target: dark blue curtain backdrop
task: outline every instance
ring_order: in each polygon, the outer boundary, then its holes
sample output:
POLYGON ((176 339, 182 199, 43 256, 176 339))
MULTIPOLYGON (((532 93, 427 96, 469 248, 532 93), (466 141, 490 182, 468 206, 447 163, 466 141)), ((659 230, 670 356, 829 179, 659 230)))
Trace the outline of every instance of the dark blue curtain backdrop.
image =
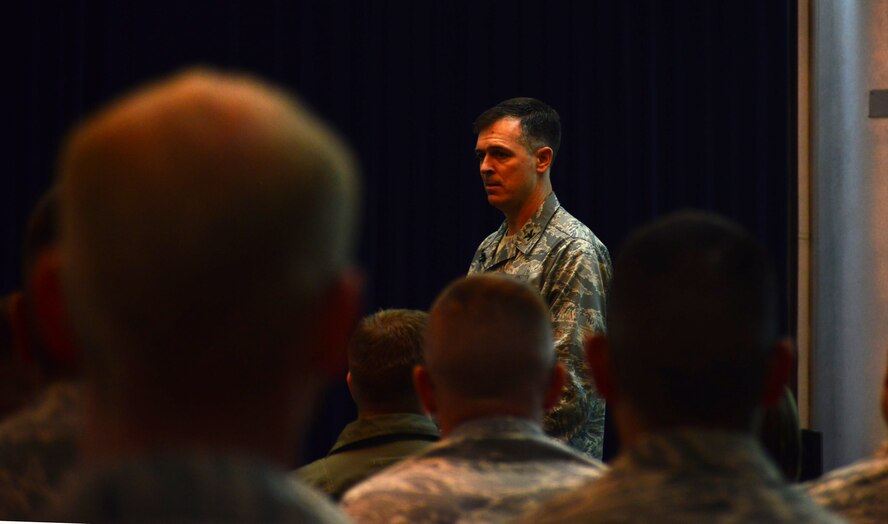
MULTIPOLYGON (((147 80, 196 64, 253 72, 296 91, 352 143, 363 165, 366 194, 360 260, 367 273, 366 310, 393 307, 426 308, 444 284, 464 273, 479 241, 500 224, 501 216, 487 205, 473 154, 471 123, 478 113, 503 99, 521 95, 538 97, 554 106, 562 116, 564 140, 552 173, 553 186, 565 208, 587 223, 614 252, 630 230, 652 218, 680 208, 694 207, 720 212, 744 224, 769 247, 778 264, 783 289, 784 325, 791 332, 794 307, 795 169, 795 0, 612 0, 220 1, 73 0, 64 2, 36 1, 6 8, 7 99, 3 125, 7 127, 6 180, 0 199, 2 254, 0 261, 0 293, 19 286, 19 238, 28 210, 52 180, 57 146, 72 124, 109 99, 147 80)), ((332 389, 308 450, 308 457, 323 453, 354 412, 343 386, 332 389)))

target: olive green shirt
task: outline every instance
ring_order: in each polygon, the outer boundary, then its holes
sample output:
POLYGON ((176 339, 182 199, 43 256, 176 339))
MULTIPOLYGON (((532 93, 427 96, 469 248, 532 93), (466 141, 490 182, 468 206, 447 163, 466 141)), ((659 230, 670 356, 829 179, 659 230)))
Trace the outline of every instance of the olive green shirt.
POLYGON ((423 450, 440 438, 439 430, 427 416, 408 413, 399 413, 357 420, 347 425, 326 457, 299 468, 295 473, 296 477, 338 500, 350 487, 386 467, 423 450))

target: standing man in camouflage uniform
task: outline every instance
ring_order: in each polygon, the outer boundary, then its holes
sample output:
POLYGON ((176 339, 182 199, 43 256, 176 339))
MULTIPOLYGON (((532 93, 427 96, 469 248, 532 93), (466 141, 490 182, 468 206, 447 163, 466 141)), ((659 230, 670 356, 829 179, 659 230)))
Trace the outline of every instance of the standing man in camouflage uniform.
MULTIPOLYGON (((875 455, 843 468, 837 469, 806 485, 809 494, 820 504, 840 514, 855 523, 875 524, 888 522, 888 441, 885 441, 875 455)), ((886 373, 882 394, 882 413, 884 420, 888 423, 888 371, 886 373)))
POLYGON ((645 523, 662 521, 688 523, 707 522, 755 523, 838 522, 797 489, 787 485, 758 442, 756 430, 763 408, 781 399, 792 358, 790 343, 778 338, 776 285, 773 266, 761 245, 738 226, 713 215, 683 213, 659 221, 632 235, 617 258, 608 307, 609 334, 592 337, 587 341, 589 366, 599 390, 613 409, 623 449, 602 479, 552 500, 524 519, 526 523, 596 522, 645 523))
POLYGON ((414 523, 495 522, 518 516, 549 497, 599 477, 604 465, 544 434, 541 424, 545 413, 560 397, 565 367, 555 359, 548 311, 534 290, 514 278, 498 275, 476 275, 457 281, 444 290, 435 303, 430 314, 424 365, 414 371, 415 387, 427 411, 437 415, 444 440, 383 471, 346 492, 342 506, 357 523, 409 522, 414 523))
POLYGON ((605 302, 611 267, 608 250, 589 228, 569 214, 560 204, 552 190, 550 171, 560 143, 561 131, 559 115, 551 107, 534 98, 512 98, 480 114, 474 125, 474 131, 478 135, 475 152, 489 203, 506 215, 503 225, 479 244, 468 273, 495 272, 510 274, 526 282, 540 294, 550 311, 558 359, 566 365, 567 377, 563 395, 545 421, 546 432, 599 459, 602 455, 605 406, 585 372, 583 346, 585 337, 605 330, 605 302))

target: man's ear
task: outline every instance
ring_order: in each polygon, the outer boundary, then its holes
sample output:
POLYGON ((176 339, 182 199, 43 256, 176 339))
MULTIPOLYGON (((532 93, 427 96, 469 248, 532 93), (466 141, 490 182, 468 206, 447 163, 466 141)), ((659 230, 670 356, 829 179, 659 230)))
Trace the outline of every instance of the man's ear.
POLYGON ((545 172, 550 168, 554 155, 553 148, 546 146, 538 149, 535 154, 536 166, 536 171, 541 174, 545 172))
POLYGON ((346 375, 346 383, 351 396, 354 398, 354 394, 352 382, 352 376, 350 370, 346 375))
POLYGON ((347 345, 359 320, 362 309, 362 298, 363 276, 357 269, 350 269, 341 273, 332 284, 325 301, 318 307, 321 309, 316 317, 317 325, 306 327, 315 333, 316 346, 313 350, 314 371, 320 373, 328 380, 337 379, 347 368, 347 345))
POLYGON ((556 362, 553 367, 550 379, 550 382, 544 398, 544 410, 547 412, 554 408, 559 401, 562 395, 567 372, 565 366, 560 362, 556 362))
POLYGON ((603 334, 593 334, 587 338, 585 342, 586 354, 586 361, 591 376, 595 384, 596 391, 601 398, 608 402, 615 402, 618 398, 618 390, 610 360, 608 338, 603 334))
POLYGON ((790 339, 780 339, 774 346, 769 357, 763 389, 761 396, 761 406, 768 407, 775 405, 784 395, 785 389, 794 360, 794 348, 790 339))
POLYGON ((73 369, 79 364, 80 352, 75 344, 73 332, 70 326, 68 311, 65 305, 61 280, 61 263, 58 249, 46 249, 37 256, 30 274, 29 285, 33 294, 33 311, 37 333, 54 364, 73 369))
POLYGON ((434 385, 426 369, 420 365, 416 365, 413 371, 413 380, 414 388, 420 400, 424 410, 428 413, 433 415, 437 413, 437 404, 434 389, 434 385))

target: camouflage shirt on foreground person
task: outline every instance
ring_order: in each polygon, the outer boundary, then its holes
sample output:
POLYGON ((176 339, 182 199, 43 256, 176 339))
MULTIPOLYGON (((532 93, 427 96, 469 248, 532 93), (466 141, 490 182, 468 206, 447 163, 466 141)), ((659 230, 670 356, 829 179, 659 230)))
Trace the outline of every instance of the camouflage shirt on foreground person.
POLYGON ((855 523, 888 523, 888 443, 887 441, 874 457, 862 460, 843 468, 835 470, 814 481, 804 485, 814 500, 818 503, 840 514, 855 523))
POLYGON ((418 455, 406 459, 359 484, 344 494, 342 508, 358 523, 420 523, 493 522, 513 518, 537 506, 541 501, 561 492, 572 489, 600 476, 606 468, 601 463, 584 455, 545 435, 537 425, 528 420, 512 418, 476 419, 460 425, 445 439, 418 455))
POLYGON ((508 229, 505 222, 481 243, 473 258, 469 273, 496 272, 512 275, 526 282, 539 293, 551 312, 556 353, 567 369, 565 392, 557 406, 551 411, 544 424, 546 432, 575 448, 599 459, 602 455, 604 420, 604 401, 598 397, 585 369, 584 340, 590 334, 604 331, 606 294, 612 271, 608 250, 592 231, 562 208, 554 193, 550 193, 535 215, 515 235, 510 244, 497 249, 508 229))
POLYGON ((611 468, 601 479, 570 493, 556 497, 522 520, 528 524, 590 522, 615 523, 795 523, 831 523, 844 521, 820 508, 801 490, 785 483, 780 474, 751 435, 712 430, 678 430, 644 437, 610 464, 611 468))
POLYGON ((192 453, 173 454, 165 453, 123 460, 95 469, 81 471, 66 484, 58 506, 46 515, 50 520, 69 522, 209 523, 213 522, 346 524, 348 520, 325 496, 300 482, 289 479, 284 471, 266 462, 249 457, 192 453))
POLYGON ((49 385, 32 403, 0 423, 0 519, 25 520, 52 504, 66 475, 74 468, 77 457, 77 439, 81 425, 80 392, 79 385, 72 381, 61 380, 49 385))

